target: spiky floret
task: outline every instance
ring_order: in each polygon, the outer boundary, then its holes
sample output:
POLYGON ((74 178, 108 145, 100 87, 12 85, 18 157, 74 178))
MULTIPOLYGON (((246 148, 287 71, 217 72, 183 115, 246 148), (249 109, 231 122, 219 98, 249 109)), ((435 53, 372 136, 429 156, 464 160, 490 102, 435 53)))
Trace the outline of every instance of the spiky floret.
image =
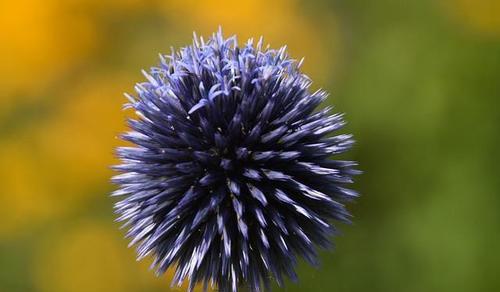
POLYGON ((343 204, 357 196, 356 192, 344 187, 358 171, 354 170, 355 162, 329 159, 347 150, 354 144, 350 134, 328 135, 342 128, 344 122, 341 114, 330 114, 330 108, 314 110, 328 95, 321 90, 310 93, 310 79, 299 71, 301 63, 288 58, 285 47, 277 50, 262 47, 262 39, 254 46, 252 39, 240 48, 235 37, 224 39, 220 31, 206 42, 195 36, 193 44, 167 56, 161 55, 161 64, 145 74, 147 81, 136 85, 137 97, 128 96, 129 102, 126 106, 135 110, 139 118, 128 120, 131 131, 122 135, 123 139, 133 143, 135 147, 119 147, 116 152, 123 163, 114 167, 120 173, 112 180, 121 187, 112 194, 121 198, 115 205, 116 212, 129 228, 130 245, 136 245, 139 259, 151 253, 154 259, 153 266, 160 275, 172 266, 176 267, 173 283, 179 285, 188 277, 191 290, 196 283, 212 284, 222 291, 236 291, 240 285, 248 285, 252 291, 259 291, 270 284, 268 279, 273 278, 281 285, 285 275, 293 280, 297 278, 294 268, 299 256, 313 265, 317 264, 317 247, 328 248, 335 229, 331 224, 332 219, 347 222, 350 216, 343 204))

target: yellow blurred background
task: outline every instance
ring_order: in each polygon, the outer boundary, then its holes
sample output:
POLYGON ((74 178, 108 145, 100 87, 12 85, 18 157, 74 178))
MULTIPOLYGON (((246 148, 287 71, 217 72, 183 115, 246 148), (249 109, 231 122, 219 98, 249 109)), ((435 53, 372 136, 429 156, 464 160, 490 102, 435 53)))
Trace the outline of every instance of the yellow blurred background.
POLYGON ((337 105, 351 123, 347 130, 354 133, 359 142, 348 158, 359 160, 365 173, 356 186, 365 196, 351 209, 355 216, 355 226, 342 226, 344 232, 334 253, 322 253, 323 266, 318 270, 300 264, 300 284, 288 284, 286 291, 491 291, 500 288, 498 238, 500 205, 496 146, 500 140, 498 105, 500 62, 500 2, 495 0, 381 1, 230 0, 1 0, 0 9, 0 291, 89 292, 178 291, 186 288, 170 288, 171 273, 157 279, 146 262, 136 263, 134 249, 128 249, 124 234, 113 221, 109 165, 115 163, 113 148, 123 143, 115 137, 125 129, 122 92, 132 92, 133 85, 143 79, 140 70, 156 65, 159 53, 190 44, 193 30, 207 38, 220 24, 227 35, 237 34, 240 41, 261 36, 275 48, 287 44, 292 57, 305 57, 304 71, 315 81, 314 85, 333 93, 328 102, 337 105))

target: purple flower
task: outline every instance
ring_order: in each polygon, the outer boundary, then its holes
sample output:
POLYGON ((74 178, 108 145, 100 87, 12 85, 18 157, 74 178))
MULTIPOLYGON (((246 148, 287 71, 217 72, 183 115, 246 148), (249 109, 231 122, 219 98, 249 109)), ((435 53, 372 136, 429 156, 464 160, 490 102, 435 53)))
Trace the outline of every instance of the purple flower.
POLYGON ((357 197, 357 193, 344 187, 358 171, 354 169, 355 162, 329 159, 351 148, 353 136, 344 134, 330 135, 344 126, 342 114, 330 114, 331 108, 314 110, 328 95, 322 90, 310 91, 311 80, 299 71, 301 63, 288 58, 285 47, 277 50, 262 47, 262 39, 255 46, 252 39, 240 48, 235 36, 225 39, 220 31, 207 41, 195 37, 193 44, 169 55, 160 55, 161 63, 144 74, 148 81, 136 85, 137 96, 126 95, 130 101, 125 107, 134 109, 139 118, 128 120, 131 131, 122 135, 123 139, 133 143, 135 147, 119 147, 116 152, 123 163, 113 167, 121 173, 112 180, 121 187, 111 195, 120 197, 114 208, 129 229, 127 235, 131 240, 130 245, 136 245, 139 259, 151 254, 154 259, 153 266, 160 275, 172 266, 177 268, 172 284, 180 285, 187 277, 191 290, 196 283, 211 284, 223 292, 236 290, 246 284, 253 292, 269 287, 271 277, 282 286, 284 276, 297 280, 294 268, 299 256, 313 265, 317 265, 317 247, 330 248, 330 237, 336 232, 331 220, 349 222, 350 216, 343 203, 357 197))

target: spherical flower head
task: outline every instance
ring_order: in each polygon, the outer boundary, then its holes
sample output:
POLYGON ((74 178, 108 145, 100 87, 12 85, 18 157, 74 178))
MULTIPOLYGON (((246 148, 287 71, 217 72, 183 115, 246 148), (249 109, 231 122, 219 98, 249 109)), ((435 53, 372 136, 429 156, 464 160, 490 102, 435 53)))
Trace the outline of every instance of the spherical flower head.
POLYGON ((176 269, 172 285, 180 285, 187 278, 190 291, 198 283, 215 286, 222 292, 233 291, 244 285, 256 292, 269 287, 271 278, 281 286, 285 277, 297 280, 294 268, 299 257, 317 266, 317 247, 330 248, 330 239, 336 230, 331 221, 349 222, 350 215, 343 205, 358 195, 346 187, 358 171, 353 168, 356 162, 330 159, 349 149, 353 143, 351 135, 333 133, 345 125, 341 114, 330 114, 331 108, 315 109, 328 95, 322 90, 310 91, 311 80, 299 71, 301 63, 288 58, 285 47, 278 50, 262 48, 262 39, 254 45, 252 40, 239 47, 235 36, 225 39, 220 31, 207 41, 195 36, 193 44, 169 55, 161 55, 161 63, 144 74, 147 81, 136 85, 136 96, 127 95, 129 102, 126 107, 134 109, 139 118, 128 120, 131 131, 122 135, 123 139, 133 143, 135 147, 119 147, 116 152, 123 163, 114 167, 120 173, 112 180, 121 187, 112 194, 121 198, 115 205, 120 220, 129 228, 130 245, 136 245, 139 259, 151 254, 154 260, 152 265, 160 275, 172 266, 176 269))

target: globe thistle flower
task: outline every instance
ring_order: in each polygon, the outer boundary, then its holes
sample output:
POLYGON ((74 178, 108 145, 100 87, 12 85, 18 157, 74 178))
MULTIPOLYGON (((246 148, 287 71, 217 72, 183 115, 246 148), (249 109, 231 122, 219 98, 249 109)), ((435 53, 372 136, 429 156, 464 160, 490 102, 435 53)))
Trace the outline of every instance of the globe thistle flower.
POLYGON ((299 70, 302 63, 288 58, 285 47, 278 50, 262 47, 262 39, 254 45, 252 39, 240 48, 235 36, 225 39, 220 31, 207 41, 195 36, 193 44, 167 56, 162 55, 160 64, 144 74, 147 81, 136 85, 137 96, 126 95, 130 101, 125 107, 134 109, 138 118, 129 120, 130 131, 121 136, 136 146, 117 148, 117 154, 123 163, 113 167, 120 172, 112 181, 121 187, 111 195, 122 198, 114 205, 119 217, 129 228, 130 245, 136 245, 139 259, 151 254, 154 260, 152 266, 160 275, 170 267, 176 267, 172 285, 179 285, 188 278, 190 292, 197 283, 215 286, 221 291, 235 291, 243 284, 255 292, 269 287, 271 277, 281 286, 285 277, 297 280, 294 268, 299 257, 317 266, 317 247, 327 248, 331 246, 330 238, 336 231, 331 220, 349 222, 350 215, 343 205, 358 195, 344 186, 359 172, 354 169, 356 162, 330 159, 330 157, 345 152, 354 143, 350 134, 330 135, 344 126, 343 115, 330 113, 330 108, 314 110, 328 95, 322 90, 310 91, 311 80, 299 70))

